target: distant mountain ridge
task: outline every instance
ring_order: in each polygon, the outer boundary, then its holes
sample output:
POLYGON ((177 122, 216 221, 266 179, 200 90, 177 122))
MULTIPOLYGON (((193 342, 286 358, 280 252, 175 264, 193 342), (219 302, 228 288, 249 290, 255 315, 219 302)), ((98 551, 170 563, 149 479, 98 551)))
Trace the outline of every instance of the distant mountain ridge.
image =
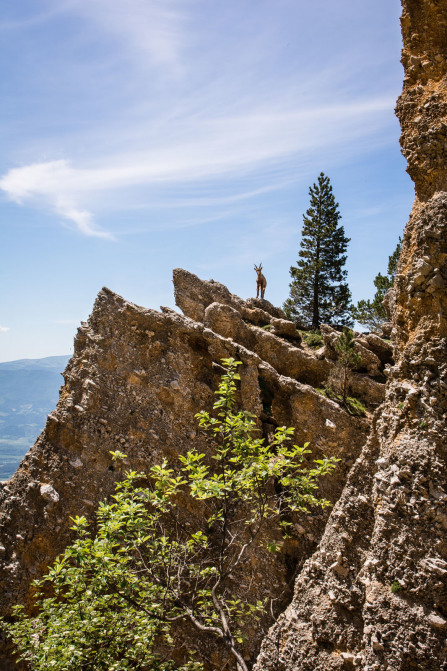
POLYGON ((36 439, 44 427, 47 415, 53 410, 58 400, 59 390, 63 383, 61 375, 66 366, 70 355, 48 357, 40 359, 22 359, 8 362, 0 363, 0 480, 5 480, 12 476, 26 452, 36 439))

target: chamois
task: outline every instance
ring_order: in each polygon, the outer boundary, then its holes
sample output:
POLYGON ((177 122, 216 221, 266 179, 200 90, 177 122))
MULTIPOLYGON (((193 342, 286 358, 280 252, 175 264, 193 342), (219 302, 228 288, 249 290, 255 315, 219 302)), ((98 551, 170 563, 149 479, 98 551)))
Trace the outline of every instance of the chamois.
POLYGON ((254 264, 254 268, 257 274, 257 278, 256 283, 257 294, 256 298, 260 297, 259 296, 259 291, 261 294, 261 299, 264 299, 265 290, 267 285, 266 279, 262 272, 262 262, 258 267, 254 264))

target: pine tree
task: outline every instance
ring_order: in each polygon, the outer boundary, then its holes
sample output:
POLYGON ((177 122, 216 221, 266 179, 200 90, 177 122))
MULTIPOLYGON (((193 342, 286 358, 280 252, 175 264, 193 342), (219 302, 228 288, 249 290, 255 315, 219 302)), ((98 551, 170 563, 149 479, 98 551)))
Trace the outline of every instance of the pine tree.
POLYGON ((297 266, 290 268, 292 279, 290 286, 290 296, 284 304, 284 309, 289 319, 293 319, 303 326, 318 329, 321 323, 340 325, 353 325, 350 314, 351 294, 346 281, 347 273, 345 269, 347 245, 350 239, 345 236, 343 226, 338 224, 341 216, 338 210, 339 205, 335 200, 329 178, 322 173, 318 176, 318 183, 309 188, 310 206, 303 218, 302 240, 297 266))
POLYGON ((359 323, 372 331, 380 331, 382 324, 388 320, 385 309, 383 305, 383 301, 386 293, 393 285, 396 270, 401 251, 401 245, 402 241, 400 237, 394 253, 389 258, 387 275, 378 274, 373 281, 376 288, 376 292, 372 300, 360 300, 356 306, 352 306, 351 315, 359 323))

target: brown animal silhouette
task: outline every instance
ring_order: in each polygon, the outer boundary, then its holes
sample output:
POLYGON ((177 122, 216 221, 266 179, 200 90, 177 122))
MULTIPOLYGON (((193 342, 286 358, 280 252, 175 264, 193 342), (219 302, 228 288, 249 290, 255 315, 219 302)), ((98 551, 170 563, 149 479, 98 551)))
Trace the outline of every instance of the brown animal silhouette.
POLYGON ((254 268, 257 274, 257 278, 256 283, 257 294, 256 298, 260 297, 259 296, 259 291, 261 294, 261 299, 264 299, 265 290, 267 285, 266 277, 262 273, 262 263, 258 266, 254 265, 254 268))

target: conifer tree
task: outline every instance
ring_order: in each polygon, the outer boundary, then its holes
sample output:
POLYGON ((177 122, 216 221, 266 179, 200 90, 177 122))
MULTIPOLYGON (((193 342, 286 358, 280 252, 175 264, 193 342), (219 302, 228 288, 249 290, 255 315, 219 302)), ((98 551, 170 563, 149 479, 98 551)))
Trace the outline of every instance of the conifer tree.
POLYGON ((347 258, 346 253, 349 240, 345 235, 343 226, 338 224, 341 216, 338 210, 339 205, 333 195, 329 177, 320 172, 318 183, 309 188, 310 206, 303 218, 303 224, 301 244, 297 266, 292 266, 290 272, 292 279, 290 286, 290 295, 284 304, 284 309, 288 318, 296 321, 304 327, 318 329, 321 323, 340 325, 352 325, 350 313, 351 294, 346 281, 347 272, 344 268, 347 258))
POLYGON ((351 313, 353 318, 359 323, 372 331, 380 332, 382 324, 388 320, 385 309, 383 305, 383 301, 386 293, 394 284, 394 280, 397 266, 401 251, 401 245, 402 241, 399 236, 399 241, 394 252, 389 258, 387 273, 385 276, 380 273, 374 278, 374 285, 376 288, 376 292, 372 300, 360 300, 355 307, 353 304, 351 313))
POLYGON ((352 369, 361 364, 361 356, 354 351, 355 343, 353 331, 345 326, 343 330, 335 344, 335 349, 338 356, 335 368, 329 377, 328 384, 328 388, 335 387, 335 393, 340 392, 343 405, 347 405, 348 388, 350 383, 350 375, 352 369))

